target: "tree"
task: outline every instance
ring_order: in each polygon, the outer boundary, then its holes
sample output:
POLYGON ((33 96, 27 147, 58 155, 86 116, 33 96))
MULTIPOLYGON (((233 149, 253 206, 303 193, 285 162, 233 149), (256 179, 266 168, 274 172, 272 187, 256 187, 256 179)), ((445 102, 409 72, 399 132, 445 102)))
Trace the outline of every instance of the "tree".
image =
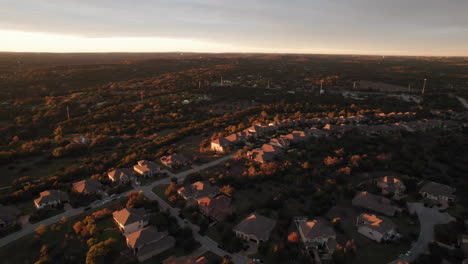
POLYGON ((174 193, 178 193, 177 192, 178 187, 176 183, 171 183, 166 189, 164 193, 166 196, 170 196, 176 194, 174 193))
POLYGON ((225 194, 226 195, 230 197, 232 197, 233 193, 235 189, 229 185, 227 185, 223 186, 220 190, 220 192, 225 194))
POLYGON ((115 254, 112 254, 118 241, 113 238, 109 238, 108 240, 104 241, 101 242, 90 247, 90 248, 87 253, 86 258, 86 264, 99 264, 112 263, 112 256, 115 254))
POLYGON ((233 263, 232 259, 227 258, 223 258, 222 264, 234 264, 234 261, 233 263))
POLYGON ((298 236, 297 232, 293 232, 289 234, 288 238, 288 242, 295 243, 297 243, 299 240, 299 234, 298 236))
POLYGON ((55 263, 51 260, 53 259, 48 255, 49 247, 48 249, 47 245, 42 245, 40 252, 40 256, 39 260, 34 263, 35 264, 50 264, 55 263))
POLYGON ((146 197, 144 196, 142 191, 138 191, 140 192, 132 192, 128 194, 129 199, 128 200, 126 204, 126 207, 129 208, 139 208, 144 206, 144 202, 146 201, 146 197))
POLYGON ((63 130, 61 126, 59 125, 54 131, 53 133, 54 137, 56 140, 60 140, 63 136, 63 130))
POLYGON ((47 232, 48 232, 49 229, 47 228, 49 227, 44 224, 42 224, 38 226, 35 230, 36 233, 40 236, 41 236, 47 232))

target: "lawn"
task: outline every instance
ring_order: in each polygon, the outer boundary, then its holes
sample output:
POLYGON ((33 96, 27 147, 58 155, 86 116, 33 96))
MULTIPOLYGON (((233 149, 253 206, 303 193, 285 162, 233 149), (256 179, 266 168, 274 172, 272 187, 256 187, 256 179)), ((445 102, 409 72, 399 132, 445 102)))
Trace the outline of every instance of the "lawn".
POLYGON ((30 223, 33 224, 41 221, 48 218, 64 213, 66 211, 62 208, 55 208, 53 209, 41 209, 40 216, 34 219, 31 219, 30 217, 30 223))
POLYGON ((30 176, 33 180, 41 177, 50 175, 62 168, 68 167, 76 163, 76 159, 47 159, 45 154, 43 155, 30 157, 15 161, 14 163, 10 163, 0 166, 0 175, 3 175, 0 179, 0 187, 7 186, 11 184, 13 180, 26 176, 30 176))
MULTIPOLYGON (((0 248, 0 259, 3 259, 2 263, 8 264, 25 263, 33 263, 39 259, 39 253, 42 243, 36 239, 34 239, 35 233, 31 233, 17 240, 12 243, 0 248), (23 252, 29 252, 26 254, 23 252)), ((45 233, 42 238, 43 243, 49 245, 49 248, 55 248, 59 250, 67 234, 74 234, 73 228, 73 224, 83 219, 87 216, 94 212, 107 207, 111 208, 120 204, 125 198, 115 201, 91 210, 89 210, 71 218, 65 223, 61 225, 55 225, 54 230, 45 233)), ((113 223, 112 217, 110 216, 107 218, 103 219, 97 223, 98 229, 103 231, 98 235, 98 239, 103 240, 113 237, 117 239, 120 245, 123 245, 122 249, 126 249, 125 242, 122 236, 113 223)), ((84 257, 87 249, 82 243, 75 239, 69 239, 69 245, 66 253, 75 256, 84 257)), ((49 228, 53 226, 52 224, 49 228)))
POLYGON ((163 185, 158 185, 153 188, 152 191, 162 199, 168 203, 169 203, 165 194, 164 193, 166 189, 169 185, 170 184, 161 184, 163 185))
MULTIPOLYGON (((353 263, 367 263, 371 264, 376 263, 388 263, 395 259, 401 254, 406 252, 410 247, 410 241, 406 240, 402 240, 391 243, 378 243, 368 238, 357 232, 357 229, 355 223, 356 216, 360 213, 360 210, 347 206, 346 211, 346 216, 341 218, 341 225, 344 231, 344 235, 337 232, 337 241, 341 244, 345 243, 347 240, 354 239, 356 244, 357 249, 356 256, 353 263)), ((402 215, 401 216, 391 217, 392 221, 397 225, 400 233, 405 236, 409 236, 410 231, 411 232, 419 233, 418 221, 413 220, 410 216, 402 215)))

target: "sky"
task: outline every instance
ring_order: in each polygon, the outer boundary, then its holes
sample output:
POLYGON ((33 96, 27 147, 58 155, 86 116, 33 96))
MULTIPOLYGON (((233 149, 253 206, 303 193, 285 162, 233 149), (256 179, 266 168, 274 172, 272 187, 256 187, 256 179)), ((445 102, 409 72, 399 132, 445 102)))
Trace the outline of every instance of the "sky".
POLYGON ((180 0, 0 0, 0 51, 43 52, 234 52, 353 54, 459 56, 468 56, 468 0, 462 0, 180 0))

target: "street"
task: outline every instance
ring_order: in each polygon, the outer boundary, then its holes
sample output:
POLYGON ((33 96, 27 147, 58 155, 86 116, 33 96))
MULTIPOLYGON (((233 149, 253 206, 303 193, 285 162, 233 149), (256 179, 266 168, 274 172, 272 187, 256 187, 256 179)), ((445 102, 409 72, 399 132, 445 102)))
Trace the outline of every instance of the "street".
POLYGON ((437 208, 430 208, 426 207, 421 203, 408 203, 408 208, 411 214, 416 213, 418 216, 420 223, 420 233, 418 239, 410 250, 411 252, 408 256, 404 256, 390 263, 395 264, 399 262, 411 262, 415 260, 420 255, 426 252, 428 245, 433 241, 434 237, 434 229, 435 225, 441 224, 445 224, 456 220, 447 213, 443 213, 439 212, 437 208))
MULTIPOLYGON (((86 206, 81 207, 65 211, 65 212, 41 221, 34 224, 30 224, 25 226, 20 230, 4 237, 0 239, 0 248, 14 241, 34 232, 37 227, 43 224, 48 225, 54 224, 64 217, 69 218, 77 215, 83 212, 86 206)), ((165 172, 169 174, 170 177, 156 181, 149 185, 142 187, 138 187, 124 193, 119 196, 121 197, 125 196, 130 192, 149 189, 145 194, 152 193, 151 189, 158 185, 162 184, 166 184, 171 182, 171 177, 175 177, 179 180, 183 179, 184 177, 193 172, 200 171, 219 164, 233 158, 236 154, 231 154, 218 159, 204 164, 195 168, 190 169, 179 173, 178 174, 174 174, 166 170, 165 172)), ((93 208, 97 207, 102 206, 102 203, 94 203, 89 205, 93 208)))

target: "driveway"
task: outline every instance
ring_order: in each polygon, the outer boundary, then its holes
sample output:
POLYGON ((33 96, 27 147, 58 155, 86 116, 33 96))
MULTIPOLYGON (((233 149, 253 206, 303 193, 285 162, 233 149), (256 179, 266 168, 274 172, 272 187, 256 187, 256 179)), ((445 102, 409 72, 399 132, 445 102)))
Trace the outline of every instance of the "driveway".
POLYGON ((226 255, 231 255, 232 259, 235 264, 246 264, 249 262, 249 258, 246 257, 239 254, 231 254, 219 248, 217 243, 207 236, 203 236, 198 233, 199 227, 191 223, 187 220, 181 219, 179 216, 179 211, 172 207, 161 198, 152 192, 151 186, 146 186, 141 189, 147 198, 152 200, 156 200, 161 208, 161 209, 165 210, 169 210, 170 214, 177 219, 177 223, 182 227, 186 226, 190 227, 193 231, 194 237, 202 246, 204 249, 208 250, 221 257, 223 257, 226 255))
MULTIPOLYGON (((11 234, 0 239, 0 248, 35 231, 38 226, 43 224, 48 225, 54 224, 64 217, 70 218, 79 214, 84 211, 85 206, 80 208, 70 209, 65 211, 65 212, 33 224, 26 225, 20 230, 11 234)), ((179 181, 189 174, 193 172, 199 171, 214 166, 231 159, 235 156, 235 154, 231 154, 221 158, 208 163, 206 163, 198 167, 178 173, 179 174, 167 173, 172 177, 176 177, 179 181)), ((139 186, 127 192, 120 195, 119 197, 124 197, 127 193, 142 190, 146 193, 144 194, 152 193, 152 188, 158 185, 162 184, 166 184, 171 182, 171 178, 166 178, 154 182, 151 184, 143 187, 139 186), (146 191, 145 192, 149 187, 149 192, 146 191)), ((90 205, 93 208, 98 207, 103 205, 103 203, 95 203, 90 205)), ((244 263, 242 262, 235 262, 238 263, 244 263)))
POLYGON ((420 223, 420 233, 418 239, 415 243, 411 249, 412 253, 408 256, 404 256, 390 263, 395 264, 399 262, 411 262, 418 258, 417 257, 426 252, 428 246, 434 239, 434 229, 435 225, 442 224, 446 224, 452 221, 455 221, 455 219, 447 213, 443 213, 439 212, 437 208, 432 208, 424 207, 422 203, 408 203, 408 208, 411 214, 417 213, 420 223))

